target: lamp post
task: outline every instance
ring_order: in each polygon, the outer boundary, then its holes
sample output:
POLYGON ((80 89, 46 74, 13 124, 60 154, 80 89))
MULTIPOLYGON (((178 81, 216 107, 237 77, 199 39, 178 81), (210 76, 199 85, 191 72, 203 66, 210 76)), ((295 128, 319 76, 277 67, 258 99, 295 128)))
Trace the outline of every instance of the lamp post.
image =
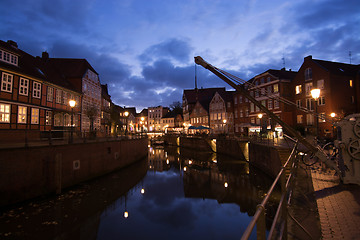
POLYGON ((223 129, 225 135, 225 128, 227 120, 225 119, 223 119, 223 129))
POLYGON ((71 108, 71 127, 70 138, 69 143, 73 143, 73 114, 74 116, 73 111, 76 104, 76 101, 75 100, 71 100, 70 99, 69 104, 71 108))
POLYGON ((141 123, 140 121, 141 126, 140 124, 141 129, 141 133, 143 133, 143 130, 145 122, 144 123, 145 117, 141 117, 141 123))
POLYGON ((125 130, 125 137, 127 134, 127 127, 128 121, 127 117, 129 116, 129 112, 127 110, 124 114, 126 118, 125 117, 126 122, 124 123, 126 123, 125 130))
POLYGON ((311 91, 311 95, 314 100, 315 104, 315 112, 316 118, 315 117, 316 124, 315 122, 316 131, 315 135, 318 136, 318 120, 317 105, 318 98, 320 97, 320 89, 312 89, 311 91))
POLYGON ((260 120, 260 134, 262 131, 262 126, 263 128, 262 124, 262 121, 263 115, 264 114, 260 113, 259 112, 258 117, 260 120))

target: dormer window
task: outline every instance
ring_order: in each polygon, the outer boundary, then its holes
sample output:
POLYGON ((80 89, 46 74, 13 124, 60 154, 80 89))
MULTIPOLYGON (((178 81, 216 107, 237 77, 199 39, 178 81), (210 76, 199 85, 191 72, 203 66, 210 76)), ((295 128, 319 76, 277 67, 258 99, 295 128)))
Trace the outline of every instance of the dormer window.
POLYGON ((0 61, 3 61, 16 66, 18 65, 18 56, 15 55, 2 50, 0 50, 0 61))

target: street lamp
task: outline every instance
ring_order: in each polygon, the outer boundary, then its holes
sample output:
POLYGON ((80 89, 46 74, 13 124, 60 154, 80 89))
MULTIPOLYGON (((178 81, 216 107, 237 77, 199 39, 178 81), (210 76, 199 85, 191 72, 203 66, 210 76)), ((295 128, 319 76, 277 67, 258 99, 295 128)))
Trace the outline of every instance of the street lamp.
POLYGON ((141 129, 141 133, 143 133, 145 121, 144 123, 145 119, 145 117, 141 117, 140 120, 141 118, 141 123, 140 121, 141 127, 140 125, 141 129))
POLYGON ((318 120, 317 107, 317 103, 318 99, 320 96, 320 89, 312 89, 311 91, 311 95, 315 102, 315 111, 316 119, 315 117, 316 123, 316 134, 314 135, 318 136, 318 120))
POLYGON ((129 112, 127 110, 124 114, 126 118, 125 117, 126 122, 125 135, 127 135, 127 125, 128 121, 127 117, 129 116, 129 112))
POLYGON ((225 134, 225 127, 227 120, 225 119, 223 119, 223 130, 225 134))
POLYGON ((69 104, 71 108, 71 127, 70 138, 69 143, 73 143, 73 110, 76 104, 76 101, 75 100, 71 100, 70 99, 69 104))

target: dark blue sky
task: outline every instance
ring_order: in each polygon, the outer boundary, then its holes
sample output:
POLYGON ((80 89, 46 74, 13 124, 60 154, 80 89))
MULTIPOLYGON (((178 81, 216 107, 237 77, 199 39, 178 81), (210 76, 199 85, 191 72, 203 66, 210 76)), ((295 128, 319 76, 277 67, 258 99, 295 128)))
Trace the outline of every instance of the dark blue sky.
MULTIPOLYGON (((0 26, 1 40, 15 40, 21 49, 35 56, 40 56, 43 51, 49 52, 50 57, 65 58, 86 58, 99 74, 101 83, 108 83, 113 102, 122 106, 136 106, 138 111, 145 107, 161 105, 168 106, 175 101, 181 101, 183 89, 194 88, 194 68, 193 57, 199 55, 212 64, 246 80, 271 68, 278 69, 284 67, 282 58, 284 57, 286 69, 298 70, 305 56, 310 55, 317 59, 350 63, 349 50, 352 54, 352 64, 360 64, 360 2, 356 0, 299 0, 295 1, 235 0, 112 0, 0 0, 1 17, 0 26)), ((199 67, 198 72, 199 87, 228 87, 223 82, 199 67)))

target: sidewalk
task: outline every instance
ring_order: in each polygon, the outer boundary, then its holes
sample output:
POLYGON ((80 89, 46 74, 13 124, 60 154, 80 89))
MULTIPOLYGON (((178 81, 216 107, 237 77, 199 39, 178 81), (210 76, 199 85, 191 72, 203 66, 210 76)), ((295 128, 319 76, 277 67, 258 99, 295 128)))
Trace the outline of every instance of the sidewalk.
POLYGON ((336 171, 332 170, 323 170, 319 167, 315 167, 311 172, 312 179, 320 220, 322 239, 360 239, 360 186, 351 184, 347 185, 341 184, 338 177, 334 175, 336 171))

